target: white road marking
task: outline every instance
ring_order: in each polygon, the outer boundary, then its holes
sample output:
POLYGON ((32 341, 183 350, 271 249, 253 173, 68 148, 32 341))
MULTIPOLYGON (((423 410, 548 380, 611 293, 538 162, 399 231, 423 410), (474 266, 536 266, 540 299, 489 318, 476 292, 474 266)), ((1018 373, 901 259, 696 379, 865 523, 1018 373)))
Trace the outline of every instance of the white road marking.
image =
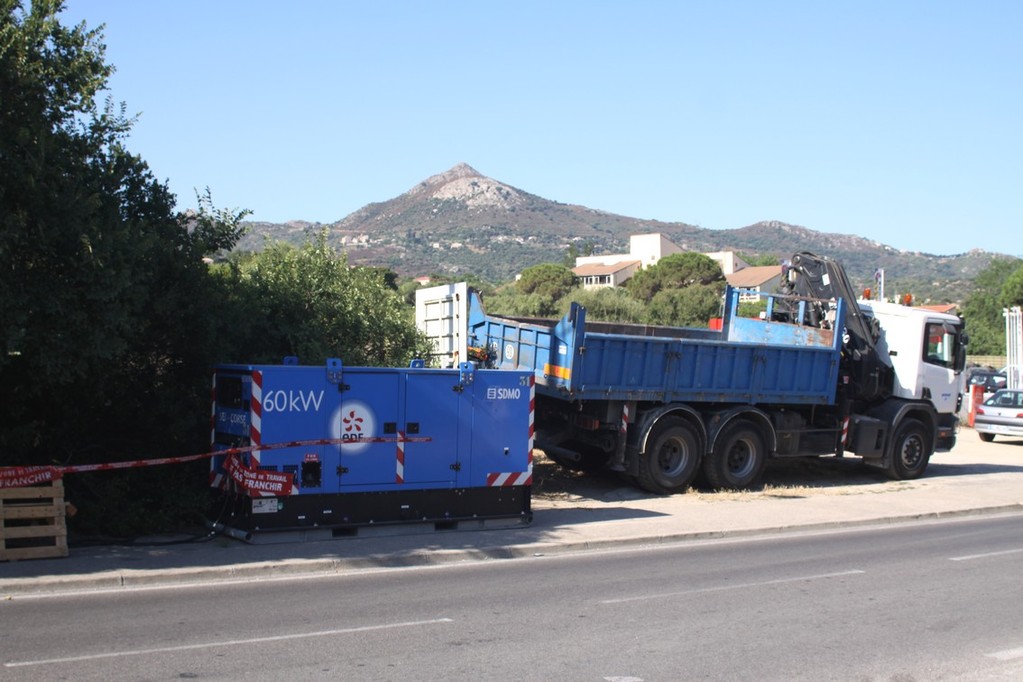
POLYGON ((25 661, 6 662, 4 666, 9 668, 86 661, 101 659, 167 653, 210 648, 266 643, 347 634, 454 622, 449 617, 430 620, 405 622, 302 633, 256 638, 147 649, 117 651, 97 654, 25 661))
POLYGON ((1023 548, 1007 550, 956 557, 950 557, 949 560, 954 561, 963 561, 1014 554, 1023 552, 1023 548))
POLYGON ((667 593, 652 594, 633 597, 603 600, 599 604, 614 604, 682 596, 697 594, 766 586, 854 575, 865 574, 864 570, 853 570, 823 574, 785 578, 767 581, 729 585, 667 593))
POLYGON ((1023 647, 1014 649, 985 654, 988 657, 994 658, 1003 661, 1008 661, 1020 658, 1023 658, 1023 647))

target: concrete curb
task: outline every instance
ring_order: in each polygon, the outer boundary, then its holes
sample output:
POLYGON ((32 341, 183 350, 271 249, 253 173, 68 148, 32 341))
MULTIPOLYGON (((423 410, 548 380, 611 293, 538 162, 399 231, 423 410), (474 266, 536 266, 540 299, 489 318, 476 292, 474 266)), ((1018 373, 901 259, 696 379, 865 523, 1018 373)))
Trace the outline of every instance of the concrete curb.
POLYGON ((574 552, 668 544, 683 541, 735 538, 763 535, 899 524, 917 521, 1015 513, 1023 513, 1022 502, 988 507, 926 512, 852 520, 797 524, 777 524, 758 527, 717 530, 690 530, 624 537, 539 542, 487 547, 398 551, 344 558, 286 559, 198 567, 106 570, 93 573, 0 579, 0 599, 33 596, 53 596, 59 594, 184 586, 200 583, 228 583, 246 581, 320 577, 367 569, 390 569, 478 561, 512 559, 564 554, 574 552))

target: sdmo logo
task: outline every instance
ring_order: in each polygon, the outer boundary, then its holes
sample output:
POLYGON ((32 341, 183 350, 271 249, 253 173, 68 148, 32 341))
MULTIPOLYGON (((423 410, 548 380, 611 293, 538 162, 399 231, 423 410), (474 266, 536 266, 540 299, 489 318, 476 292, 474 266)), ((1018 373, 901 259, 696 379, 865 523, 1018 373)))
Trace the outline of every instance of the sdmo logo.
POLYGON ((522 391, 518 388, 496 387, 488 387, 486 393, 486 398, 489 400, 519 400, 522 396, 522 391))
POLYGON ((376 418, 374 413, 368 405, 360 401, 343 401, 341 405, 332 415, 330 424, 331 432, 331 438, 342 441, 341 447, 341 454, 353 454, 363 451, 369 444, 368 438, 374 437, 378 434, 376 418))

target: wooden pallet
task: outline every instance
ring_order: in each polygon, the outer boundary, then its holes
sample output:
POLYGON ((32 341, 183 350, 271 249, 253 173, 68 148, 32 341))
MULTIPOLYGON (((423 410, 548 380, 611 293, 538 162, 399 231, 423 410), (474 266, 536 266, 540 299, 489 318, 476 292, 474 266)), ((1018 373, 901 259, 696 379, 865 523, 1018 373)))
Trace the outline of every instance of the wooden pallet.
POLYGON ((15 488, 0 489, 0 561, 9 561, 25 559, 63 557, 68 555, 63 482, 58 480, 47 484, 15 488))

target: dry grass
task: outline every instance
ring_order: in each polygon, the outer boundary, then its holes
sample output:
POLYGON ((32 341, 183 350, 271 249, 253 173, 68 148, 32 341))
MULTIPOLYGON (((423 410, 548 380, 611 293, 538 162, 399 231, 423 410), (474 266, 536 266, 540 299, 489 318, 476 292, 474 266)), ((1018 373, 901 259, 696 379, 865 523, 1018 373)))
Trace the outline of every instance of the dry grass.
MULTIPOLYGON (((705 501, 720 501, 751 500, 769 498, 801 498, 819 496, 837 496, 873 494, 918 486, 916 481, 891 481, 880 472, 865 466, 856 458, 827 458, 817 458, 778 460, 770 462, 764 474, 763 485, 759 489, 744 491, 714 491, 697 487, 690 487, 684 494, 705 501)), ((533 495, 536 499, 551 501, 579 501, 583 500, 612 501, 658 497, 639 488, 625 476, 606 471, 588 472, 575 471, 559 465, 538 452, 534 460, 533 495)))

